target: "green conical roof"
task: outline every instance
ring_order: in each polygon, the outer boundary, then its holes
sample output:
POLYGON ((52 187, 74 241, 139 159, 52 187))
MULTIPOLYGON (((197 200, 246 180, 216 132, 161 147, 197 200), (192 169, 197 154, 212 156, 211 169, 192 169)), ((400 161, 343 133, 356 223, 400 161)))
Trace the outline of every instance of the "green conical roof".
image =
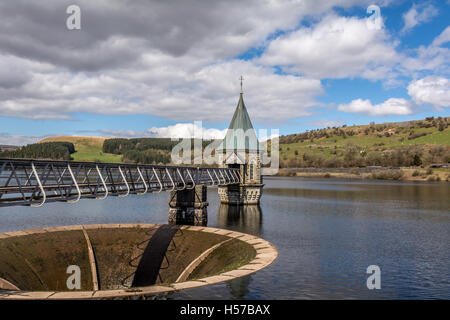
POLYGON ((236 109, 230 124, 229 129, 242 129, 245 131, 249 129, 253 129, 253 127, 249 116, 243 100, 243 93, 240 93, 240 98, 236 109))
POLYGON ((225 137, 222 142, 217 149, 221 151, 226 150, 234 150, 259 151, 259 145, 254 128, 253 127, 248 113, 244 103, 243 97, 243 93, 241 92, 238 104, 228 129, 225 137))

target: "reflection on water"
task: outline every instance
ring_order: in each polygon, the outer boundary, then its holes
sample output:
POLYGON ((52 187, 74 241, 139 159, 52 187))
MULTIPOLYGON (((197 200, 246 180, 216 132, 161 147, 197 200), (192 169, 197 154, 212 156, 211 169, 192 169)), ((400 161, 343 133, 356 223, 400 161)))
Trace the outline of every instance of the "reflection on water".
MULTIPOLYGON (((259 205, 236 206, 234 205, 220 204, 217 217, 217 226, 221 228, 239 231, 257 236, 260 236, 262 223, 262 211, 259 205)), ((232 299, 244 299, 249 293, 249 286, 252 280, 252 276, 245 276, 231 281, 226 284, 232 299)))
POLYGON ((236 282, 216 285, 200 289, 194 289, 172 294, 171 299, 198 298, 239 299, 245 294, 246 299, 369 299, 450 298, 450 209, 450 184, 373 181, 353 181, 322 179, 278 178, 265 178, 265 186, 260 209, 264 214, 264 219, 253 219, 248 208, 219 206, 216 226, 255 234, 273 243, 279 251, 279 257, 271 266, 236 282), (368 290, 366 286, 366 268, 374 263, 381 268, 382 290, 368 290))
POLYGON ((226 229, 239 230, 239 231, 257 236, 261 235, 260 234, 262 223, 262 213, 261 209, 259 205, 237 206, 230 205, 224 204, 220 204, 218 212, 217 221, 217 226, 226 229))
POLYGON ((233 299, 244 299, 249 293, 249 286, 252 280, 252 276, 247 276, 239 278, 238 278, 234 280, 227 283, 227 286, 231 295, 233 299))
MULTIPOLYGON (((208 188, 208 226, 234 230, 259 236, 273 243, 279 251, 279 256, 272 265, 249 276, 224 283, 172 293, 167 296, 172 299, 356 299, 431 298, 450 299, 450 184, 446 183, 366 181, 355 181, 274 177, 265 179, 265 186, 260 206, 233 206, 221 205, 217 195, 217 188, 208 188), (368 290, 366 286, 366 268, 373 263, 381 268, 381 290, 368 290)), ((0 208, 0 232, 23 229, 62 225, 104 223, 168 223, 168 193, 142 195, 131 195, 125 198, 112 197, 105 200, 82 200, 76 204, 52 203, 41 208, 20 207, 0 208)))

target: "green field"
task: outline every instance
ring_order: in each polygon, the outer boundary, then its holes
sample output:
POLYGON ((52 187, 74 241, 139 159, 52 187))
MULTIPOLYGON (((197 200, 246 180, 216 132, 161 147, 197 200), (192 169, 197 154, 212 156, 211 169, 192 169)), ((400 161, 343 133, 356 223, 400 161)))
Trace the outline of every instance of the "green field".
POLYGON ((90 161, 94 162, 115 163, 121 163, 121 155, 110 154, 102 152, 103 142, 108 138, 102 137, 97 137, 64 136, 55 137, 47 138, 39 142, 52 142, 61 141, 70 142, 74 144, 76 152, 71 155, 74 161, 90 161))

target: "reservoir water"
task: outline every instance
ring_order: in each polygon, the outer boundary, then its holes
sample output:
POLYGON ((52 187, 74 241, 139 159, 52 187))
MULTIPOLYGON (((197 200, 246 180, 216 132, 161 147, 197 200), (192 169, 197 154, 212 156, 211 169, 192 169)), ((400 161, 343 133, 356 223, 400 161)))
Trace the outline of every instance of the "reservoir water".
MULTIPOLYGON (((225 283, 168 294, 167 299, 434 299, 450 299, 450 183, 415 183, 362 180, 344 180, 266 177, 260 207, 237 208, 220 205, 216 188, 208 188, 208 226, 240 231, 262 237, 275 245, 279 252, 279 257, 272 265, 254 274, 225 283), (369 290, 365 283, 370 275, 365 272, 369 265, 377 265, 381 270, 381 289, 369 290)), ((80 200, 77 204, 50 203, 41 208, 19 207, 0 207, 0 232, 41 227, 80 224, 109 223, 167 223, 168 213, 168 193, 142 195, 131 195, 124 198, 110 197, 105 200, 80 200)))

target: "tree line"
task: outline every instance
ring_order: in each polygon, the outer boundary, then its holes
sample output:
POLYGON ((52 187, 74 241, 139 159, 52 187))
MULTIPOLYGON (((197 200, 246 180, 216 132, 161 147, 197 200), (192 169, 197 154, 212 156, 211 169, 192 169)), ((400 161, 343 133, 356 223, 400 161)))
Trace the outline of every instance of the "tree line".
MULTIPOLYGON (((180 141, 169 139, 171 138, 134 138, 130 139, 122 138, 112 138, 104 141, 102 149, 104 153, 109 153, 122 155, 122 162, 149 164, 166 164, 171 162, 171 151, 180 141)), ((213 140, 202 140, 202 149, 204 149, 213 140)), ((195 143, 194 139, 191 139, 191 150, 193 150, 195 143)))
POLYGON ((154 150, 148 149, 150 150, 129 150, 125 152, 122 156, 122 161, 126 163, 152 164, 166 164, 171 162, 171 158, 170 154, 161 152, 160 150, 154 150))
POLYGON ((450 162, 450 146, 444 145, 431 145, 427 146, 421 145, 412 145, 399 147, 382 151, 372 151, 366 152, 358 145, 351 143, 347 143, 342 151, 337 151, 331 157, 327 157, 318 152, 306 152, 302 154, 296 151, 294 159, 280 159, 280 167, 285 168, 300 168, 305 167, 328 168, 355 167, 373 166, 392 167, 404 167, 428 165, 435 163, 446 163, 450 162))
POLYGON ((47 142, 43 143, 39 143, 27 145, 22 147, 17 150, 13 151, 5 151, 0 153, 0 158, 14 158, 37 159, 67 160, 72 160, 71 154, 75 152, 75 148, 73 143, 67 142, 47 142))
POLYGON ((139 151, 143 151, 151 149, 170 151, 178 142, 177 141, 173 141, 169 138, 135 138, 131 139, 121 138, 106 139, 103 144, 103 152, 106 153, 119 154, 123 154, 127 152, 132 150, 139 151))

